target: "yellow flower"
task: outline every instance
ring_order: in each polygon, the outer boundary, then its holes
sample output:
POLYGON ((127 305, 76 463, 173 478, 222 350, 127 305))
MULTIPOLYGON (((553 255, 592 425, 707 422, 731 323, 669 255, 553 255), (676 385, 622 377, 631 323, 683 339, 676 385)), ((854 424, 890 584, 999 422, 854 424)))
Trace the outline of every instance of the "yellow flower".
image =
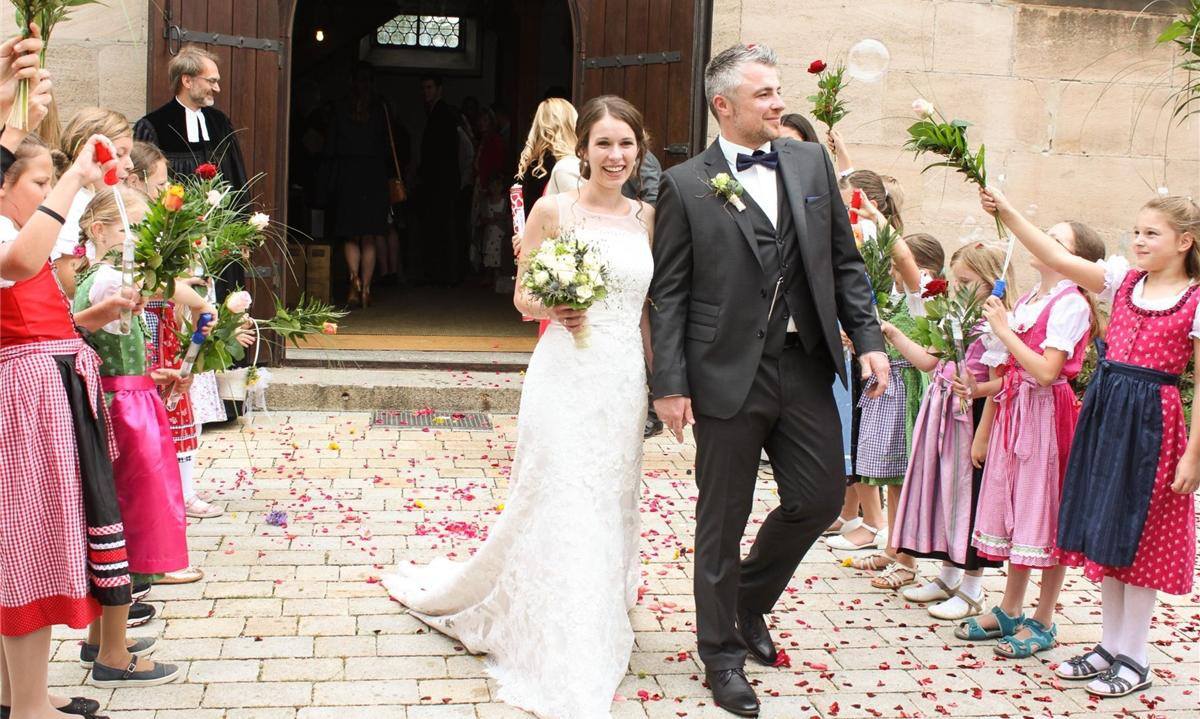
POLYGON ((506 504, 501 503, 495 506, 496 511, 500 512, 504 511, 505 505, 506 504))
POLYGON ((334 441, 333 441, 329 443, 329 448, 332 450, 340 450, 340 446, 338 442, 334 441))
POLYGON ((419 500, 418 500, 414 502, 414 507, 419 508, 423 508, 426 506, 419 500))

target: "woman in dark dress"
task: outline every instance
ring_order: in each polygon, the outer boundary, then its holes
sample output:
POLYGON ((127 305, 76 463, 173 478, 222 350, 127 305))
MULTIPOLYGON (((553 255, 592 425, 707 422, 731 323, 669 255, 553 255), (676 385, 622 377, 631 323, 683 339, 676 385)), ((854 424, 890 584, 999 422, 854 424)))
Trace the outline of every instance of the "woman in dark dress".
POLYGON ((351 96, 336 110, 333 129, 325 149, 334 170, 332 191, 335 211, 334 234, 345 239, 344 251, 349 270, 350 290, 347 302, 367 307, 376 261, 376 246, 384 242, 388 232, 389 204, 388 186, 390 155, 386 123, 382 101, 372 91, 373 69, 368 63, 359 63, 353 71, 351 96))

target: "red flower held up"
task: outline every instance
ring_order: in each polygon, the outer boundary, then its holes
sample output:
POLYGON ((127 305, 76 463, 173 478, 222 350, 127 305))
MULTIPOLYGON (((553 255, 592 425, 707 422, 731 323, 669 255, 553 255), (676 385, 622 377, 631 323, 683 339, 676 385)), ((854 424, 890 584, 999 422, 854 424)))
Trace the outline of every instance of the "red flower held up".
POLYGON ((205 163, 198 166, 195 170, 195 174, 205 180, 213 179, 218 174, 218 169, 213 163, 205 163))
POLYGON ((813 61, 808 68, 808 72, 812 74, 818 74, 824 71, 827 67, 826 63, 819 59, 813 61))
POLYGON ((948 288, 948 283, 945 279, 939 278, 934 278, 927 283, 926 288, 922 294, 922 298, 930 298, 945 294, 948 288))

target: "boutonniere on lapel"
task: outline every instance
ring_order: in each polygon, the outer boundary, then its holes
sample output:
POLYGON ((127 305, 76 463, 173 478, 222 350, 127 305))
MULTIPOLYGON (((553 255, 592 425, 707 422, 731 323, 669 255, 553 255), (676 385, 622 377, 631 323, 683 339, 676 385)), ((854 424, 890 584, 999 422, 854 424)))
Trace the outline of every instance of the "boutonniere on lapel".
POLYGON ((739 212, 745 212, 746 206, 741 198, 745 190, 741 183, 734 179, 727 173, 722 172, 711 178, 707 183, 717 196, 723 199, 727 205, 731 205, 739 212))

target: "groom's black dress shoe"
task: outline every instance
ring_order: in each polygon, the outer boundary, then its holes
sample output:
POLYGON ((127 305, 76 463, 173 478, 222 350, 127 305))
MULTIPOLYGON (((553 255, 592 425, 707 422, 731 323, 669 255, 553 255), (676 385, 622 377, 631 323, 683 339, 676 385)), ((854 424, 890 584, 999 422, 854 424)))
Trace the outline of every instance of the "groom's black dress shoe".
POLYGON ((751 655, 758 661, 769 666, 773 666, 778 658, 777 652, 763 615, 753 613, 739 612, 738 627, 741 635, 751 655))
POLYGON ((648 416, 645 424, 643 433, 644 439, 648 439, 659 434, 663 431, 664 423, 653 416, 648 416))
POLYGON ((760 706, 757 697, 742 668, 719 670, 706 670, 705 679, 713 695, 714 703, 719 707, 736 715, 757 718, 760 706))

